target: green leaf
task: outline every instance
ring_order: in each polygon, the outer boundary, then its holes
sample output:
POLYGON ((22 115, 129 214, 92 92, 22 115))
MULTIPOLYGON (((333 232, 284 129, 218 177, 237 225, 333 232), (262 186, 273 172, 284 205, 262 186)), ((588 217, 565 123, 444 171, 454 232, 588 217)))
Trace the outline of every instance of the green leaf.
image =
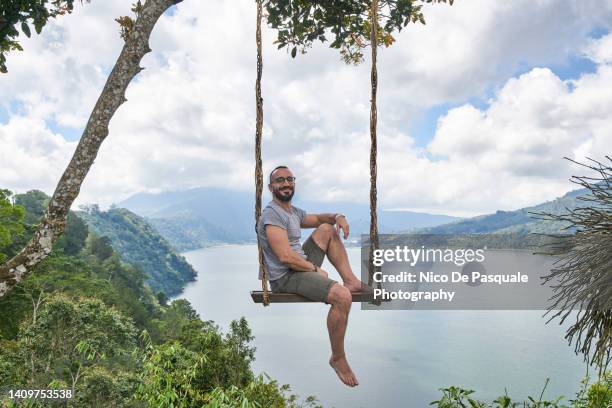
POLYGON ((297 51, 297 47, 293 47, 293 48, 291 52, 291 57, 294 58, 296 57, 297 51))
POLYGON ((35 30, 37 34, 40 34, 42 30, 46 23, 46 19, 39 19, 34 21, 35 30))
POLYGON ((21 27, 24 34, 29 38, 31 36, 31 32, 29 27, 27 23, 26 22, 22 22, 21 27))

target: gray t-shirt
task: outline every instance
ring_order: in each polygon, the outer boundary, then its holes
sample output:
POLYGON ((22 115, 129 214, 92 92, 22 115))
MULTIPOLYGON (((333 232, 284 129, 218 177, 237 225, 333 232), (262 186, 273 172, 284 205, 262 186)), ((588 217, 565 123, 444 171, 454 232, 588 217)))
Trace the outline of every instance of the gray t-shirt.
MULTIPOLYGON (((257 226, 257 234, 263 250, 265 266, 268 273, 269 282, 279 279, 289 271, 289 267, 282 263, 274 253, 268 242, 265 230, 265 225, 274 225, 282 228, 286 230, 291 248, 305 259, 307 258, 300 244, 301 230, 300 226, 306 214, 302 209, 292 206, 292 212, 290 213, 274 201, 271 201, 263 210, 257 226)), ((262 271, 260 270, 258 279, 262 279, 262 271)))

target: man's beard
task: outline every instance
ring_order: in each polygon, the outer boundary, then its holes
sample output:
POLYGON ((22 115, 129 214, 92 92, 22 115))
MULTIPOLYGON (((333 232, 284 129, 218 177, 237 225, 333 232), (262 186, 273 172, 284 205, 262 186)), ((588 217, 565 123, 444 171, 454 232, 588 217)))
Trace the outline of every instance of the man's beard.
POLYGON ((283 195, 280 190, 274 190, 274 196, 281 201, 286 202, 292 201, 291 200, 295 192, 294 188, 289 190, 291 191, 289 195, 283 195))

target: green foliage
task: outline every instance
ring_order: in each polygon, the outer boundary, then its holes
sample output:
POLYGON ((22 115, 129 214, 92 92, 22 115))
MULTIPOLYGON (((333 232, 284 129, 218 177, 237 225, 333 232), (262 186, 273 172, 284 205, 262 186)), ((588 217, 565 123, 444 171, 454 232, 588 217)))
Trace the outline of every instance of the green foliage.
MULTIPOLYGON (((207 397, 206 406, 212 408, 231 408, 235 407, 248 408, 258 408, 262 406, 254 401, 252 397, 249 395, 249 391, 254 388, 260 386, 256 382, 243 389, 233 386, 232 386, 227 389, 217 388, 210 393, 207 397)), ((284 407, 284 400, 280 394, 273 399, 266 398, 267 404, 263 406, 273 408, 280 407, 284 407)))
MULTIPOLYGON (((141 268, 123 263, 106 238, 91 233, 83 250, 86 226, 74 214, 73 227, 65 232, 71 238, 54 246, 52 254, 37 266, 36 270, 0 301, 0 387, 9 384, 18 385, 23 388, 73 388, 76 396, 69 406, 137 407, 203 406, 221 395, 243 395, 257 407, 277 406, 298 407, 296 395, 287 395, 289 387, 254 377, 251 367, 255 350, 250 344, 254 338, 245 318, 231 322, 229 330, 225 334, 212 322, 203 322, 189 302, 181 298, 170 302, 164 292, 155 293, 145 283, 146 275, 141 268), (139 343, 136 336, 137 331, 152 332, 139 343)), ((37 223, 45 210, 48 198, 44 193, 32 191, 18 197, 27 210, 25 220, 37 223)), ((23 207, 13 206, 5 200, 11 207, 19 209, 21 217, 11 229, 25 232, 15 237, 27 241, 31 225, 24 223, 23 207)), ((0 406, 21 406, 36 407, 49 406, 38 402, 10 403, 0 397, 0 406)), ((309 397, 303 406, 314 407, 315 398, 309 397)))
POLYGON ((120 311, 133 318, 138 329, 151 329, 152 317, 159 313, 160 308, 153 294, 148 287, 143 285, 144 278, 141 271, 129 265, 121 264, 118 258, 115 254, 112 262, 98 263, 95 257, 72 257, 57 253, 53 253, 38 266, 35 272, 19 285, 7 296, 0 299, 0 310, 4 310, 3 317, 0 321, 0 335, 11 339, 17 337, 20 321, 31 318, 36 303, 40 298, 43 303, 50 293, 59 291, 75 297, 79 296, 96 297, 109 305, 115 305, 120 311))
POLYGON ((286 407, 293 408, 321 408, 314 397, 308 397, 304 403, 298 403, 295 395, 286 395, 290 390, 287 385, 281 386, 274 380, 267 376, 260 375, 244 387, 240 388, 235 386, 231 386, 225 389, 219 387, 214 389, 206 398, 207 407, 214 408, 232 408, 236 407, 253 408, 282 408, 286 407))
POLYGON ((290 390, 288 386, 279 386, 274 380, 264 381, 263 376, 255 378, 249 366, 254 359, 255 349, 248 344, 254 339, 245 318, 231 322, 229 331, 224 334, 211 322, 202 322, 192 306, 185 299, 179 299, 172 302, 158 321, 159 331, 156 336, 157 340, 146 332, 141 335, 145 351, 142 362, 144 382, 138 387, 137 398, 154 407, 164 407, 173 404, 177 407, 202 406, 234 407, 239 406, 264 407, 316 407, 316 399, 312 397, 307 398, 303 405, 299 405, 295 395, 287 395, 290 390))
POLYGON ((575 399, 570 401, 572 404, 572 408, 609 408, 612 404, 612 372, 605 372, 599 380, 590 385, 589 384, 589 376, 587 375, 582 381, 583 388, 577 393, 575 399))
POLYGON ((470 407, 471 408, 483 408, 487 405, 479 401, 475 400, 470 397, 474 390, 469 390, 454 386, 439 389, 444 393, 440 400, 432 401, 429 405, 435 405, 439 408, 470 407))
POLYGON ((3 340, 0 336, 0 385, 13 384, 18 384, 22 377, 18 372, 18 368, 23 364, 19 357, 19 351, 18 342, 14 340, 3 340))
MULTIPOLYGON (((363 59, 363 50, 369 43, 371 27, 370 16, 371 1, 365 0, 331 1, 307 0, 268 0, 263 2, 268 14, 267 23, 278 31, 276 43, 279 49, 284 47, 291 48, 291 56, 295 57, 298 50, 303 53, 315 41, 326 42, 330 33, 333 38, 329 47, 340 49, 343 60, 348 63, 360 63, 363 59)), ((377 36, 377 43, 389 47, 395 40, 391 34, 395 31, 400 31, 411 22, 425 24, 422 5, 416 3, 446 2, 446 0, 428 0, 424 1, 408 0, 379 0, 379 18, 377 36)), ((451 6, 454 0, 449 0, 451 6)))
POLYGON ((100 262, 104 261, 112 256, 114 253, 110 238, 106 236, 102 236, 100 237, 92 233, 89 240, 88 251, 91 255, 95 256, 100 262))
MULTIPOLYGON (((15 288, 14 293, 0 299, 0 309, 6 310, 0 322, 0 335, 10 338, 17 337, 19 322, 30 317, 37 302, 42 301, 51 292, 60 291, 73 296, 81 295, 99 298, 108 305, 116 305, 119 310, 132 317, 139 329, 151 329, 152 316, 159 312, 159 304, 148 286, 143 285, 146 276, 141 269, 122 263, 109 245, 100 245, 99 251, 91 251, 91 242, 98 238, 93 234, 88 240, 88 249, 82 253, 78 250, 84 245, 86 226, 75 213, 69 213, 67 231, 55 246, 52 254, 37 267, 36 272, 15 288)), ((21 203, 26 209, 25 221, 37 223, 45 210, 49 197, 40 191, 33 190, 15 197, 15 201, 21 203)), ((11 255, 21 248, 29 239, 35 225, 23 224, 26 233, 17 236, 7 252, 11 255)))
POLYGON ((134 346, 136 331, 131 320, 114 308, 110 308, 101 301, 94 298, 85 298, 74 300, 63 294, 50 295, 41 308, 35 321, 25 322, 21 328, 19 342, 21 353, 31 363, 24 367, 24 373, 28 383, 33 381, 40 385, 46 384, 59 372, 64 380, 68 378, 73 379, 76 374, 91 366, 118 356, 130 354, 134 346))
POLYGON ((177 340, 183 336, 184 330, 188 330, 196 334, 204 328, 204 324, 200 319, 189 303, 189 302, 183 299, 174 300, 168 307, 162 308, 162 312, 151 320, 150 329, 147 330, 150 337, 154 343, 160 343, 166 340, 177 340))
POLYGON ((79 391, 76 395, 75 401, 78 406, 116 408, 122 407, 131 408, 137 406, 133 400, 133 395, 141 379, 140 375, 134 371, 118 370, 110 370, 103 366, 93 366, 90 370, 86 371, 80 381, 79 391))
POLYGON ((253 378, 250 366, 254 358, 255 349, 249 345, 253 338, 252 333, 245 318, 230 322, 229 331, 224 334, 211 322, 202 322, 197 314, 188 301, 181 299, 176 299, 168 306, 160 317, 154 320, 154 328, 150 334, 151 341, 158 343, 165 341, 176 341, 192 352, 196 353, 207 361, 206 365, 202 366, 193 380, 199 389, 209 391, 216 387, 244 386, 250 382, 253 378))
POLYGON ((209 391, 216 387, 226 388, 233 385, 243 387, 253 380, 253 375, 250 366, 254 358, 255 348, 248 345, 253 339, 250 328, 245 319, 242 318, 238 321, 232 321, 230 325, 230 331, 223 336, 216 327, 209 326, 196 334, 189 330, 185 330, 184 334, 189 333, 189 337, 183 335, 181 339, 188 348, 206 356, 208 364, 199 371, 195 381, 204 389, 209 391))
POLYGON ((171 406, 179 408, 195 406, 203 402, 204 394, 194 385, 194 379, 198 371, 205 363, 205 357, 185 348, 179 342, 169 342, 155 347, 144 335, 146 352, 143 361, 143 380, 137 388, 136 398, 145 401, 152 407, 166 407, 171 406))
MULTIPOLYGON (((25 213, 23 229, 23 233, 15 236, 12 244, 6 251, 9 256, 16 254, 27 242, 33 234, 48 205, 50 198, 44 192, 37 190, 31 190, 23 194, 15 194, 14 199, 15 205, 25 208, 25 213)), ((88 235, 88 227, 81 218, 71 211, 68 215, 66 226, 64 233, 58 238, 54 244, 54 249, 60 249, 68 255, 76 255, 85 245, 86 239, 88 235)), ((0 225, 4 224, 0 221, 0 225)))
MULTIPOLYGON (((263 4, 267 11, 267 22, 278 31, 276 43, 279 48, 287 47, 294 58, 299 50, 302 54, 315 41, 325 42, 330 34, 332 38, 330 46, 341 50, 342 58, 348 63, 360 63, 363 59, 363 49, 368 45, 370 36, 370 1, 364 0, 326 1, 316 0, 263 0, 263 4)), ((74 0, 7 0, 0 3, 0 72, 6 73, 6 52, 23 49, 16 40, 19 35, 19 28, 27 37, 31 35, 30 23, 34 26, 35 31, 39 34, 49 19, 72 12, 74 0)), ((446 0, 379 0, 379 28, 377 34, 377 42, 387 47, 395 41, 392 35, 395 30, 400 31, 411 22, 425 24, 421 3, 446 3, 446 0)), ((122 38, 126 39, 134 23, 133 17, 121 16, 115 20, 120 24, 120 31, 122 38)), ((137 16, 142 6, 139 0, 132 9, 137 16)), ((451 5, 453 0, 448 0, 451 5)))
POLYGON ((15 204, 19 205, 25 208, 26 212, 25 223, 30 225, 38 223, 44 214, 49 202, 50 198, 47 194, 39 190, 31 190, 22 194, 17 194, 14 196, 15 204))
POLYGON ((5 340, 1 342, 0 353, 0 384, 17 384, 24 388, 38 389, 49 388, 69 388, 75 391, 76 401, 81 402, 86 406, 99 406, 91 403, 113 395, 114 405, 104 404, 104 406, 132 406, 124 402, 130 400, 135 388, 133 384, 140 380, 129 369, 134 366, 133 353, 136 346, 136 331, 130 319, 123 315, 117 310, 94 298, 84 298, 74 299, 61 293, 54 293, 46 298, 36 317, 24 320, 21 325, 19 337, 15 340, 5 340), (99 394, 103 389, 105 394, 99 394))
POLYGON ((541 408, 547 407, 552 408, 609 408, 612 403, 612 373, 608 372, 603 375, 599 380, 590 385, 588 375, 582 380, 582 387, 576 394, 576 398, 569 401, 569 406, 560 402, 566 397, 560 396, 553 400, 544 400, 543 395, 549 380, 547 379, 538 399, 529 395, 527 401, 513 401, 507 392, 490 403, 473 399, 471 395, 474 391, 455 386, 440 389, 443 393, 442 398, 429 403, 439 408, 541 408))
POLYGON ((84 247, 89 233, 88 228, 85 222, 73 212, 69 212, 67 219, 67 222, 65 231, 61 237, 54 243, 55 247, 62 249, 65 254, 70 255, 77 255, 84 247))
POLYGON ((15 235, 23 233, 24 229, 23 222, 24 215, 25 213, 24 208, 18 205, 13 205, 10 200, 11 192, 5 189, 0 189, 0 263, 4 261, 7 257, 6 251, 6 247, 12 243, 15 235))
POLYGON ((6 53, 10 51, 17 50, 22 51, 23 49, 17 40, 20 34, 19 30, 29 38, 31 35, 31 25, 39 35, 49 19, 72 12, 74 4, 74 0, 4 0, 0 2, 0 73, 7 73, 6 60, 6 53))
POLYGON ((163 291, 159 291, 158 293, 157 291, 156 297, 160 305, 165 307, 167 304, 168 300, 169 300, 167 296, 163 291))
MULTIPOLYGON (((253 408, 279 408, 283 407, 298 408, 318 408, 315 397, 308 397, 303 404, 299 404, 295 395, 286 395, 290 390, 288 385, 281 386, 275 381, 266 376, 267 382, 262 374, 254 379, 250 370, 244 372, 244 377, 250 379, 239 384, 231 383, 220 383, 213 388, 211 384, 202 384, 201 372, 208 370, 210 365, 216 363, 216 359, 225 352, 232 353, 234 344, 220 342, 215 345, 209 343, 208 346, 219 350, 220 352, 195 351, 187 348, 179 341, 170 341, 158 346, 154 346, 146 331, 142 336, 146 351, 143 360, 143 380, 137 388, 136 399, 145 402, 152 407, 189 407, 200 406, 224 408, 246 407, 253 408)), ((222 335, 214 329, 208 334, 215 334, 219 340, 222 335)), ((247 322, 236 322, 236 329, 241 326, 247 322)), ((226 366, 226 371, 234 371, 235 367, 226 366)), ((226 336, 230 339, 236 333, 226 336)))
POLYGON ((100 211, 97 206, 90 206, 77 214, 85 220, 91 230, 100 237, 97 242, 93 237, 89 247, 100 259, 104 259, 111 251, 110 244, 124 261, 137 266, 147 272, 147 282, 154 291, 162 291, 170 296, 179 293, 185 283, 194 279, 196 275, 195 271, 181 255, 177 254, 167 241, 143 218, 123 208, 112 208, 107 211, 100 211))

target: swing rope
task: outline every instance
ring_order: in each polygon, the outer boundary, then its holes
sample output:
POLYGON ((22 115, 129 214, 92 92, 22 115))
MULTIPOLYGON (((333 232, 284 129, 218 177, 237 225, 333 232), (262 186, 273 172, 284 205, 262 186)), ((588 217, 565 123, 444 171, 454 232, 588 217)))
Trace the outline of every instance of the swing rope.
MULTIPOLYGON (((262 162, 261 153, 261 146, 263 122, 263 100, 261 96, 261 83, 263 63, 262 58, 261 24, 262 14, 262 0, 257 0, 257 17, 256 34, 257 56, 257 76, 255 89, 256 103, 256 122, 255 145, 255 181, 256 187, 255 214, 255 229, 257 235, 257 223, 261 214, 263 182, 262 162)), ((264 306, 268 306, 270 302, 268 290, 268 275, 264 263, 264 257, 261 243, 257 237, 259 263, 262 281, 263 301, 264 306)))
POLYGON ((370 34, 371 50, 371 100, 370 123, 370 136, 371 140, 370 159, 370 219, 369 274, 368 285, 372 288, 375 267, 372 261, 375 249, 379 247, 378 237, 377 214, 376 210, 377 206, 377 122, 377 105, 376 101, 378 80, 377 75, 377 34, 378 12, 378 0, 372 0, 370 16, 371 18, 371 30, 370 34))

